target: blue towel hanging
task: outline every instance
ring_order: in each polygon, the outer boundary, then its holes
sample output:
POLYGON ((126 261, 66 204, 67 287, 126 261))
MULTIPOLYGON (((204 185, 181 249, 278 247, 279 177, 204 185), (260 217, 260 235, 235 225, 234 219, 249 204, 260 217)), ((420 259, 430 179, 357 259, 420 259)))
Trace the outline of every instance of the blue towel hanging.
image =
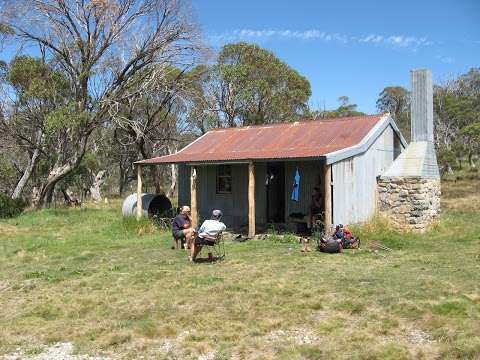
POLYGON ((296 172, 294 179, 293 188, 291 198, 291 200, 295 201, 299 201, 300 182, 300 175, 298 169, 297 167, 296 172))

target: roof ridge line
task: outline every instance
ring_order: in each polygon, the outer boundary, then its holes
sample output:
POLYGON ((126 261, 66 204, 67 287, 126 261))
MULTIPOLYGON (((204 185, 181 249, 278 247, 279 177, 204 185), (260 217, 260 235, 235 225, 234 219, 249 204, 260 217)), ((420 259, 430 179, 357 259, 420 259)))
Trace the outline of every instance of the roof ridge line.
POLYGON ((231 130, 236 130, 254 128, 285 125, 297 123, 308 123, 315 122, 332 121, 336 121, 356 118, 375 117, 379 117, 377 116, 383 117, 389 113, 379 113, 375 114, 371 114, 351 116, 334 117, 317 119, 304 119, 291 122, 282 122, 250 125, 238 127, 234 127, 216 128, 208 130, 204 135, 210 132, 218 131, 231 130))

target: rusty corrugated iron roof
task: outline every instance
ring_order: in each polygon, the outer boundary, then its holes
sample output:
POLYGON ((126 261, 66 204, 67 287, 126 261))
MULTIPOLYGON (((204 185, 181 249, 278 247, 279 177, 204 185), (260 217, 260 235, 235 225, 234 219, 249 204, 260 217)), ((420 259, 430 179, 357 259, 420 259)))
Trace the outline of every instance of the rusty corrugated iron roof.
POLYGON ((224 128, 212 130, 197 139, 175 154, 138 161, 139 164, 154 164, 210 162, 257 160, 284 159, 318 158, 332 152, 348 148, 359 144, 367 135, 382 119, 384 115, 374 115, 360 116, 288 123, 281 123, 235 128, 224 128))

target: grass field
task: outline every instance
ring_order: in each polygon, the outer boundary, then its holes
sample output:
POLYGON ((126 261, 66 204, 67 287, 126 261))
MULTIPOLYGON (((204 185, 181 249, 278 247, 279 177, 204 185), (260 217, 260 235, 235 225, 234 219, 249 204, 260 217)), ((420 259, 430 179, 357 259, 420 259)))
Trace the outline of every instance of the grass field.
POLYGON ((363 240, 377 240, 392 248, 393 252, 377 254, 365 250, 349 251, 340 255, 329 255, 316 252, 302 253, 298 244, 270 240, 227 243, 227 258, 223 262, 194 264, 188 263, 184 252, 170 250, 170 235, 157 233, 145 221, 138 230, 136 222, 121 220, 120 202, 81 209, 54 209, 27 213, 15 219, 0 222, 0 354, 8 354, 20 347, 27 355, 42 352, 42 346, 59 342, 72 342, 80 354, 103 354, 112 358, 185 359, 191 358, 216 359, 480 359, 480 180, 443 184, 443 211, 440 223, 426 235, 401 235, 391 231, 378 220, 358 230, 363 240))

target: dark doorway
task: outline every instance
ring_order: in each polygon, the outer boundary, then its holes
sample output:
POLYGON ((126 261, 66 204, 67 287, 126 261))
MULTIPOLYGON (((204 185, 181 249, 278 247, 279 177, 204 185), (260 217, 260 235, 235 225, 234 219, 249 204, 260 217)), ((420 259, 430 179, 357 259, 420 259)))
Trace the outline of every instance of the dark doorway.
POLYGON ((276 162, 274 163, 268 163, 267 166, 266 191, 267 206, 266 211, 267 222, 272 223, 285 223, 285 167, 283 162, 276 162))

